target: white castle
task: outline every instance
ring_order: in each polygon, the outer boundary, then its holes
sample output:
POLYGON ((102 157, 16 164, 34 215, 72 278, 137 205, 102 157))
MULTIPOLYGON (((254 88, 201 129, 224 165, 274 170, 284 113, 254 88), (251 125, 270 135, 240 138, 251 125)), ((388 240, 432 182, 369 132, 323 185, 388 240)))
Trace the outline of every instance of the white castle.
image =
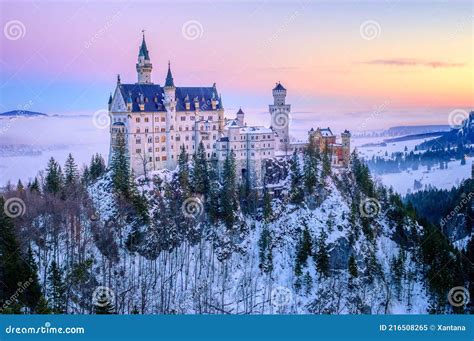
MULTIPOLYGON (((114 93, 109 99, 108 108, 111 120, 110 131, 110 153, 113 153, 117 133, 124 133, 131 168, 135 175, 141 175, 148 171, 166 168, 171 169, 176 167, 182 145, 189 154, 193 154, 202 141, 208 159, 217 162, 217 166, 221 168, 229 152, 233 151, 236 161, 236 172, 240 180, 247 178, 252 186, 262 186, 265 160, 289 156, 294 150, 302 151, 308 142, 291 143, 289 135, 289 124, 290 105, 285 103, 287 90, 278 82, 273 90, 273 104, 269 105, 272 126, 268 128, 261 126, 247 126, 244 113, 240 108, 234 119, 226 119, 221 97, 218 93, 215 82, 211 87, 179 87, 175 86, 169 62, 164 86, 152 83, 151 73, 153 68, 145 40, 144 34, 136 66, 138 81, 133 84, 122 84, 119 75, 114 93)), ((342 144, 336 144, 336 138, 329 129, 309 130, 309 138, 314 138, 321 151, 330 148, 333 166, 347 166, 349 162, 350 134, 346 130, 342 135, 342 144)))

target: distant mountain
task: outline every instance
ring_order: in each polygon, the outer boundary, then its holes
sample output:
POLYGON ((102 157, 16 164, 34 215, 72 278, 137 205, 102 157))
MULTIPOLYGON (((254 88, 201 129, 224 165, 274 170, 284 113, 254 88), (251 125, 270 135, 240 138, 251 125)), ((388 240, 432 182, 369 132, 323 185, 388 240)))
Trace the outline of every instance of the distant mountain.
POLYGON ((0 113, 0 117, 4 117, 23 116, 47 116, 47 114, 43 113, 36 112, 24 110, 12 110, 14 111, 3 112, 5 113, 0 113))
POLYGON ((414 126, 399 126, 391 127, 387 129, 383 130, 371 131, 366 131, 362 133, 357 134, 356 132, 353 137, 396 137, 403 136, 424 134, 439 133, 447 132, 451 129, 449 125, 416 125, 414 126))
POLYGON ((447 147, 454 147, 459 145, 466 146, 474 143, 474 111, 472 111, 462 124, 461 127, 452 129, 439 138, 428 141, 423 143, 418 146, 419 149, 428 149, 433 146, 446 148, 447 147))

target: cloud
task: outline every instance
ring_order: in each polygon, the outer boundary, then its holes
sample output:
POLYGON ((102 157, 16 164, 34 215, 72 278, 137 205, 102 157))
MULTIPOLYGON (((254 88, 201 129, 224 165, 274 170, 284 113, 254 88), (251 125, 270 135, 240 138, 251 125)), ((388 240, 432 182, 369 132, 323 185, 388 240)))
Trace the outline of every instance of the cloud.
POLYGON ((395 58, 393 59, 379 59, 363 62, 364 64, 375 65, 386 65, 403 67, 408 66, 416 66, 436 68, 442 68, 461 67, 465 65, 465 63, 455 63, 439 61, 429 61, 416 59, 400 58, 395 58))

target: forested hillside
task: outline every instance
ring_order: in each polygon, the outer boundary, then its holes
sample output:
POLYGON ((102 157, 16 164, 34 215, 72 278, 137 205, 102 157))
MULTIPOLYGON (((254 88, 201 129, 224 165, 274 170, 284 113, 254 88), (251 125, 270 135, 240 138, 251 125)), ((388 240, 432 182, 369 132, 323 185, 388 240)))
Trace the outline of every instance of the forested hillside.
POLYGON ((450 288, 469 285, 467 266, 463 256, 435 226, 428 222, 418 221, 413 206, 404 204, 399 196, 372 181, 367 166, 353 153, 351 169, 332 169, 327 154, 320 154, 311 146, 303 155, 294 154, 290 160, 275 160, 266 164, 267 176, 264 188, 253 189, 245 182, 238 184, 233 154, 229 155, 220 175, 213 163, 206 160, 203 146, 192 157, 181 150, 177 170, 154 172, 138 178, 129 173, 123 140, 119 142, 109 170, 98 154, 80 173, 72 155, 62 168, 51 158, 46 170, 30 183, 9 186, 3 194, 0 216, 0 305, 2 313, 30 313, 207 314, 313 313, 318 314, 461 313, 470 309, 462 304, 453 305, 448 296, 450 288))

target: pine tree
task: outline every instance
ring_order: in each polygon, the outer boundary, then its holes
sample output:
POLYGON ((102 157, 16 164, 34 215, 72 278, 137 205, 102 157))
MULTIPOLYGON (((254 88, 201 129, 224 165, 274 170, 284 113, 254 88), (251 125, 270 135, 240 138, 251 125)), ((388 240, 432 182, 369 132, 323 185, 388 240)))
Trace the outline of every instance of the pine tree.
MULTIPOLYGON (((27 307, 34 311, 38 302, 34 302, 36 289, 38 288, 34 278, 31 277, 34 270, 30 266, 33 264, 28 264, 27 257, 22 256, 20 247, 14 230, 14 226, 11 218, 6 215, 2 208, 0 211, 0 302, 3 302, 0 306, 0 312, 5 313, 21 313, 21 309, 27 307), (33 285, 33 291, 26 290, 18 297, 19 284, 26 286, 33 285), (2 307, 8 300, 10 303, 2 307)), ((0 207, 4 207, 5 200, 0 196, 0 207)))
POLYGON ((298 242, 296 250, 297 254, 296 253, 295 275, 298 276, 302 275, 302 269, 306 266, 306 262, 308 258, 312 255, 312 238, 308 228, 304 222, 305 226, 301 236, 298 242))
POLYGON ((324 150, 323 155, 322 165, 323 163, 322 174, 323 178, 324 178, 331 174, 331 158, 328 145, 324 150))
POLYGON ((30 192, 35 193, 40 193, 40 185, 38 179, 35 177, 33 181, 30 185, 29 188, 30 192))
POLYGON ((223 176, 223 184, 220 196, 221 200, 222 218, 227 228, 230 229, 233 227, 235 220, 235 212, 237 208, 236 178, 235 167, 235 158, 233 152, 229 152, 224 163, 222 178, 223 176))
POLYGON ((290 166, 291 176, 290 201, 294 204, 301 204, 304 199, 304 193, 302 187, 302 177, 300 171, 299 165, 298 156, 295 149, 293 154, 291 164, 290 166))
POLYGON ((190 189, 190 184, 189 177, 190 175, 188 161, 188 155, 185 149, 185 145, 182 145, 180 149, 180 153, 178 159, 178 179, 180 187, 183 192, 184 196, 185 196, 189 195, 190 189))
POLYGON ((111 167, 112 178, 115 191, 120 195, 127 199, 129 198, 130 194, 130 177, 131 179, 129 161, 127 155, 127 150, 125 137, 123 132, 117 133, 115 143, 112 154, 111 167))
POLYGON ((92 156, 89 168, 89 172, 91 181, 95 181, 96 180, 104 174, 106 170, 106 167, 105 162, 102 156, 98 153, 96 153, 96 154, 92 156))
POLYGON ((24 187, 20 179, 19 178, 16 188, 17 191, 22 192, 24 191, 24 187))
POLYGON ((53 259, 48 272, 48 294, 50 298, 51 306, 52 310, 54 314, 64 314, 66 311, 66 301, 65 296, 66 288, 63 280, 61 271, 56 263, 53 259))
POLYGON ((271 197, 268 190, 266 186, 264 186, 263 193, 263 218, 265 222, 270 222, 271 219, 273 214, 272 207, 272 202, 271 197))
POLYGON ((79 177, 78 167, 77 166, 73 157, 71 153, 70 152, 66 160, 64 168, 65 185, 68 186, 73 186, 77 184, 79 177))
POLYGON ((322 230, 317 240, 317 251, 315 255, 316 266, 318 271, 321 275, 325 277, 329 276, 329 257, 328 248, 326 243, 327 235, 324 230, 322 230))
POLYGON ((264 272, 271 272, 273 269, 273 265, 271 241, 271 235, 267 225, 265 224, 262 230, 259 241, 258 240, 259 252, 260 263, 259 265, 260 269, 264 272))
POLYGON ((208 196, 206 198, 206 210, 208 214, 211 223, 216 223, 219 218, 219 202, 220 188, 217 171, 216 172, 217 167, 214 165, 209 168, 209 181, 210 183, 208 196))
POLYGON ((39 301, 42 296, 41 287, 39 283, 38 274, 38 268, 34 258, 33 253, 31 247, 29 247, 27 253, 26 259, 25 278, 27 278, 29 285, 25 290, 23 294, 25 298, 25 302, 27 306, 32 308, 34 312, 37 307, 39 301))
POLYGON ((304 183, 305 189, 307 193, 312 194, 314 191, 317 184, 317 159, 315 153, 315 147, 312 139, 310 139, 310 145, 305 149, 304 158, 304 183))
POLYGON ((197 152, 193 155, 193 165, 192 182, 195 192, 200 194, 207 195, 209 191, 209 178, 207 162, 206 158, 206 154, 202 140, 198 146, 197 152))
POLYGON ((45 180, 44 191, 53 194, 58 194, 62 190, 63 182, 63 177, 62 173, 61 168, 57 162, 52 157, 48 163, 45 180))

